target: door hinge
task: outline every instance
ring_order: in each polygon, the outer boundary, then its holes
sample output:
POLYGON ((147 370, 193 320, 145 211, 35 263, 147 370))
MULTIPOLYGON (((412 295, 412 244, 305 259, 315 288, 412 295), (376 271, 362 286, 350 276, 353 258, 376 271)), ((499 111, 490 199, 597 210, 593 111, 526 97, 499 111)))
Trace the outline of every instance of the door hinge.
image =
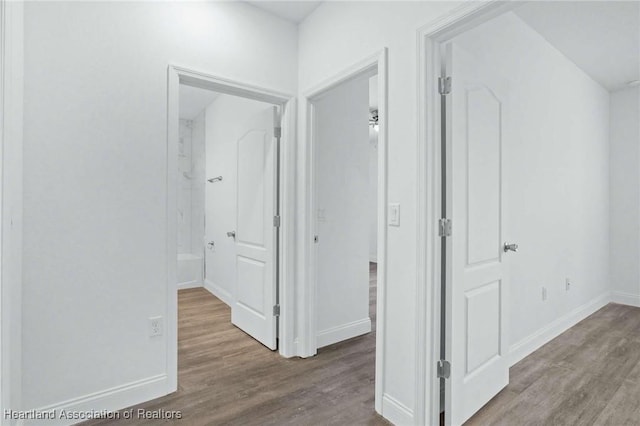
POLYGON ((273 306, 273 316, 280 316, 280 306, 281 305, 277 304, 273 306))
POLYGON ((450 93, 451 91, 451 77, 439 77, 438 82, 438 89, 440 94, 442 95, 446 95, 450 93))
POLYGON ((314 238, 314 243, 318 243, 319 240, 318 235, 315 235, 314 238))
POLYGON ((281 224, 281 217, 279 215, 275 215, 273 219, 273 226, 279 228, 281 224))
POLYGON ((282 128, 280 127, 274 127, 274 137, 277 138, 281 138, 282 134, 282 128))
POLYGON ((439 360, 437 364, 437 377, 439 378, 443 378, 448 379, 450 376, 451 370, 451 366, 449 361, 445 360, 439 360))
POLYGON ((441 218, 440 220, 439 218, 439 236, 442 237, 447 237, 451 236, 452 232, 452 224, 450 219, 445 218, 441 218))

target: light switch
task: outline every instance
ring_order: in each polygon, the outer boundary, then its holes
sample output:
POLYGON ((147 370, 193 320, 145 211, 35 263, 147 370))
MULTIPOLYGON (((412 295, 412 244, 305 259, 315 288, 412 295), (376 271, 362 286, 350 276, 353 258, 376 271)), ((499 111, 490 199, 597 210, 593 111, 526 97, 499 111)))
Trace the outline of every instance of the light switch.
POLYGON ((388 224, 391 226, 400 226, 400 205, 397 203, 390 203, 389 205, 388 216, 388 224))

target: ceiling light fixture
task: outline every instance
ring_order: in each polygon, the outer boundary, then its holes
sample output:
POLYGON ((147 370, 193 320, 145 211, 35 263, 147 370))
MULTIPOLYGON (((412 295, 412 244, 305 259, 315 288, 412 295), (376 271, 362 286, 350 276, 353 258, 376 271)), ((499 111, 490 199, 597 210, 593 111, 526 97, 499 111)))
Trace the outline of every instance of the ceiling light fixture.
POLYGON ((379 130, 379 125, 378 110, 376 109, 370 111, 369 124, 377 133, 379 130))

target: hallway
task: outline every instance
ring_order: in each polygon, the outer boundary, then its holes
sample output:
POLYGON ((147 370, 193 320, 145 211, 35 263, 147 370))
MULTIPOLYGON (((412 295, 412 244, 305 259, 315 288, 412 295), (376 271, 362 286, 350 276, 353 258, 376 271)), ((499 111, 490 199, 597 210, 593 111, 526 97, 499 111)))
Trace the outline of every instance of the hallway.
MULTIPOLYGON (((182 419, 168 422, 188 426, 207 425, 382 425, 389 424, 374 412, 375 329, 376 265, 370 263, 370 313, 373 331, 369 334, 320 349, 317 356, 307 359, 286 359, 266 348, 230 323, 230 308, 203 288, 179 291, 179 390, 175 393, 132 408, 150 410, 181 411, 182 419)), ((135 419, 129 420, 96 420, 82 423, 87 426, 112 424, 141 425, 158 424, 158 420, 135 419)))

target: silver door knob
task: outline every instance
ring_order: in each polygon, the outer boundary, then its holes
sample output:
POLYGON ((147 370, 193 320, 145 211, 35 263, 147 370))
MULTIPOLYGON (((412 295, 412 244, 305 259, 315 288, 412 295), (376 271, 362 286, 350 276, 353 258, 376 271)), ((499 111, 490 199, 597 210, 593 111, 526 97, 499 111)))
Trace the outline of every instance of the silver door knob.
POLYGON ((213 249, 215 245, 214 241, 211 241, 207 243, 207 246, 210 248, 208 249, 213 249))
POLYGON ((503 248, 504 252, 513 251, 513 252, 517 252, 518 250, 518 244, 512 243, 504 243, 504 247, 503 248))
POLYGON ((227 231, 227 236, 231 238, 234 238, 234 240, 236 236, 236 232, 234 231, 229 231, 228 233, 227 231))

